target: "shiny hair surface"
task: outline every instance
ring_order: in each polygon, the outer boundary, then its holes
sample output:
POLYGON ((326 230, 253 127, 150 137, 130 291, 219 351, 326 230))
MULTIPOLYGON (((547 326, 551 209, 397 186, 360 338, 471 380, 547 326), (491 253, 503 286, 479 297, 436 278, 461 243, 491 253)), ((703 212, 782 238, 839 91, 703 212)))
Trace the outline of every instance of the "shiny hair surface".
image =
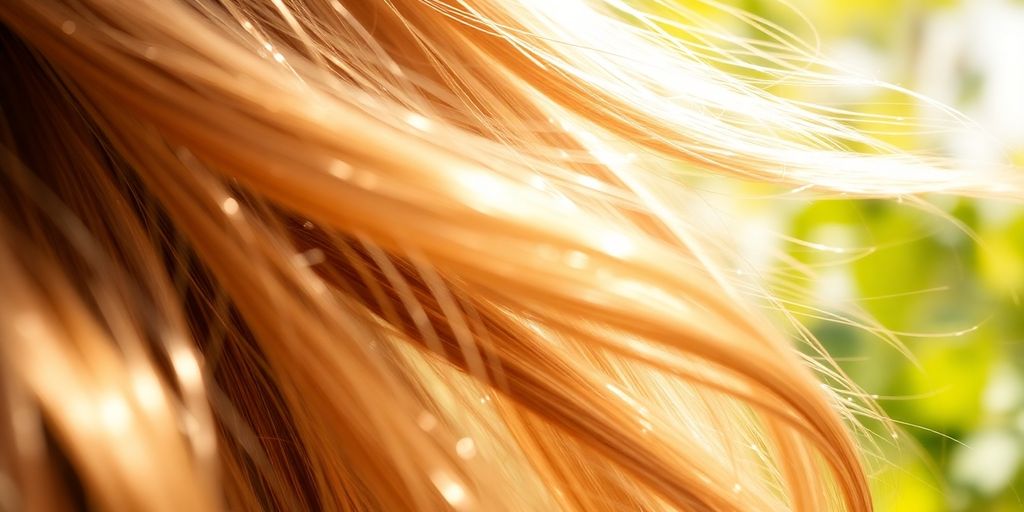
MULTIPOLYGON (((736 273, 738 247, 689 215, 687 184, 678 170, 798 187, 808 193, 890 198, 935 192, 1020 198, 1020 177, 1003 172, 971 172, 890 149, 814 108, 777 98, 715 66, 773 59, 782 71, 828 81, 798 64, 812 53, 780 32, 777 43, 730 53, 707 27, 674 23, 672 2, 525 0, 5 0, 0 3, 0 341, 0 508, 37 511, 92 507, 104 510, 512 510, 867 511, 873 509, 854 414, 879 414, 869 400, 850 404, 824 384, 781 324, 752 299, 757 283, 736 273)), ((834 386, 848 386, 837 368, 819 362, 834 386)))

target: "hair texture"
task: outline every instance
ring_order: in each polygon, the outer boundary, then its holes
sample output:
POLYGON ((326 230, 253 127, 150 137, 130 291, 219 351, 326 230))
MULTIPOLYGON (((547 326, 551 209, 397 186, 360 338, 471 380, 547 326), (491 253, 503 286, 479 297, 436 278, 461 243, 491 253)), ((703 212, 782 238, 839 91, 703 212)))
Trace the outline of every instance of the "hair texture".
POLYGON ((837 368, 801 357, 783 320, 769 315, 751 290, 761 286, 730 271, 743 262, 734 242, 693 219, 685 174, 715 175, 859 197, 890 197, 935 192, 1020 198, 1021 178, 1008 172, 963 172, 934 159, 902 154, 848 127, 837 111, 783 100, 723 67, 748 68, 760 76, 827 84, 833 75, 814 71, 815 52, 765 23, 763 41, 731 39, 672 2, 543 0, 6 0, 0 3, 0 284, 0 508, 11 510, 507 510, 869 511, 872 506, 854 415, 876 413, 870 401, 849 405, 814 373, 820 369, 834 386, 848 386, 837 368))

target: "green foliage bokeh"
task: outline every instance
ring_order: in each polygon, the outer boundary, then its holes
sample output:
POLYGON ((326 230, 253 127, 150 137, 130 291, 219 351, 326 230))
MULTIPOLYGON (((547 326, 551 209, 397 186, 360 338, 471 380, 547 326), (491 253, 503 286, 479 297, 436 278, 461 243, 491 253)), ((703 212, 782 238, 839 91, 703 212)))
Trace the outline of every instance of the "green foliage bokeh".
MULTIPOLYGON (((946 197, 925 198, 928 208, 905 201, 859 201, 835 199, 801 203, 792 208, 758 213, 780 217, 788 240, 780 245, 791 261, 820 271, 822 287, 844 282, 846 302, 831 306, 839 313, 856 309, 896 337, 904 353, 869 327, 875 324, 854 325, 823 315, 808 314, 800 317, 854 381, 877 400, 886 413, 902 426, 904 438, 888 447, 874 466, 873 484, 878 509, 883 512, 991 512, 1024 511, 1024 313, 1019 295, 1024 291, 1024 208, 1007 202, 946 197), (793 243, 792 239, 850 250, 839 254, 793 243)), ((922 35, 922 27, 938 16, 954 22, 968 11, 966 1, 948 0, 734 0, 723 3, 682 0, 677 3, 687 15, 720 21, 722 28, 757 40, 765 35, 727 10, 734 6, 778 25, 798 38, 819 43, 824 57, 831 57, 830 48, 853 47, 874 58, 872 73, 883 80, 916 90, 923 85, 917 71, 930 43, 922 35)), ((953 107, 967 112, 986 95, 985 83, 993 78, 966 53, 953 58, 953 107)), ((920 101, 882 87, 841 108, 909 119, 922 114, 920 101)), ((875 133, 886 142, 904 150, 952 154, 949 138, 904 133, 860 121, 859 129, 875 133)), ((776 85, 772 92, 813 102, 822 100, 821 92, 797 86, 776 85)), ((1011 0, 971 0, 996 5, 1024 19, 1024 6, 1011 0)), ((1021 166, 1024 147, 1008 147, 1008 160, 1021 166)), ((663 1, 640 2, 646 9, 667 9, 663 1)), ((1000 50, 1017 53, 1024 67, 1023 47, 1000 50)), ((687 40, 687 32, 678 27, 672 34, 687 40)))

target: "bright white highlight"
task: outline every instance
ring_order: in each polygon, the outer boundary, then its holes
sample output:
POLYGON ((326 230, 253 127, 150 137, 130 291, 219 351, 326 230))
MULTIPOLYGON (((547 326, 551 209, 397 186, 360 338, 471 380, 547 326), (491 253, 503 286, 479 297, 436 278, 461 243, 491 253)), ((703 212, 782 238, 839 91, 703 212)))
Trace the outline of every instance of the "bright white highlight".
POLYGON ((458 440, 456 444, 456 453, 463 459, 469 459, 475 456, 477 452, 475 443, 473 439, 468 437, 465 437, 458 440))
POLYGON ((240 209, 239 204, 235 198, 228 197, 221 203, 221 207, 222 211, 228 215, 233 215, 237 214, 240 209))
POLYGON ((633 254, 635 249, 633 241, 626 235, 620 232, 611 231, 602 235, 599 241, 601 250, 611 256, 618 258, 623 259, 633 254))

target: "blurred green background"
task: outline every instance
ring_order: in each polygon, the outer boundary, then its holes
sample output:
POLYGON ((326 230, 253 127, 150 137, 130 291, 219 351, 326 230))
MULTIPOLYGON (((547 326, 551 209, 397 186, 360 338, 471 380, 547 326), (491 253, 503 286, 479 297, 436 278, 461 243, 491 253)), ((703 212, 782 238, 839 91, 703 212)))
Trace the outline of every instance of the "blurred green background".
MULTIPOLYGON (((880 511, 1024 511, 1024 311, 1019 298, 1024 289, 1024 210, 1007 202, 929 196, 930 209, 904 201, 823 200, 819 201, 749 201, 739 209, 762 234, 754 240, 771 245, 784 256, 771 258, 776 283, 803 283, 809 292, 791 294, 793 300, 819 309, 793 309, 854 381, 901 426, 901 440, 881 444, 872 482, 880 511), (879 335, 871 319, 897 336, 899 346, 879 335), (763 232, 776 233, 767 243, 763 232)), ((856 74, 897 84, 954 107, 978 124, 970 129, 911 134, 860 120, 857 126, 904 150, 929 152, 969 160, 1024 164, 1024 2, 1009 0, 797 0, 790 2, 763 0, 730 1, 723 4, 685 0, 677 3, 694 19, 712 20, 729 32, 764 41, 765 34, 727 9, 735 6, 774 23, 820 49, 820 54, 856 74)), ((813 87, 798 84, 773 86, 773 92, 861 112, 936 119, 936 108, 905 94, 876 87, 813 87)), ((773 291, 786 299, 790 293, 780 284, 773 291)))

